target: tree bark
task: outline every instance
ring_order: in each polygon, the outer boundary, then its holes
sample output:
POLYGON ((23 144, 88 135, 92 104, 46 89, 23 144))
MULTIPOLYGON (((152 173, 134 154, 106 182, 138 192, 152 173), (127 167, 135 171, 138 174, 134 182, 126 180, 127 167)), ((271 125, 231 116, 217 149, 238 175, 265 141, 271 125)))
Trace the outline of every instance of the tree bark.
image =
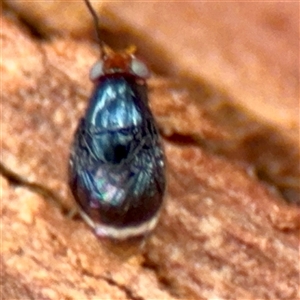
POLYGON ((299 232, 300 228, 299 171, 299 51, 297 42, 299 35, 299 3, 260 3, 142 2, 94 3, 100 17, 104 41, 116 48, 136 44, 140 53, 155 73, 149 81, 150 104, 162 134, 167 160, 168 189, 159 224, 142 248, 137 248, 133 256, 128 245, 108 244, 96 238, 80 218, 69 219, 66 212, 75 205, 67 186, 67 169, 69 150, 75 128, 87 105, 92 86, 88 78, 89 69, 98 57, 97 47, 91 42, 94 28, 83 3, 37 2, 7 1, 1 20, 1 196, 2 200, 1 211, 2 234, 1 243, 1 298, 6 299, 247 299, 299 299, 299 232))

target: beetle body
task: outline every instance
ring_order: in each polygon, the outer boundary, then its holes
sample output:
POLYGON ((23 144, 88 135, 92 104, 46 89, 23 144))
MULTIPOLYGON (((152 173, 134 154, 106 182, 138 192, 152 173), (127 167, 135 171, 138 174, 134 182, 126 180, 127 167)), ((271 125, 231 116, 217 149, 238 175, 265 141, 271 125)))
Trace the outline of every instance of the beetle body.
POLYGON ((81 120, 76 131, 70 157, 69 170, 69 185, 82 215, 98 236, 107 237, 115 239, 126 239, 132 237, 145 235, 155 227, 162 204, 165 187, 165 166, 163 152, 156 124, 148 104, 147 87, 145 79, 149 75, 141 61, 137 60, 133 54, 118 54, 110 51, 104 59, 95 65, 90 75, 95 85, 85 115, 81 120))

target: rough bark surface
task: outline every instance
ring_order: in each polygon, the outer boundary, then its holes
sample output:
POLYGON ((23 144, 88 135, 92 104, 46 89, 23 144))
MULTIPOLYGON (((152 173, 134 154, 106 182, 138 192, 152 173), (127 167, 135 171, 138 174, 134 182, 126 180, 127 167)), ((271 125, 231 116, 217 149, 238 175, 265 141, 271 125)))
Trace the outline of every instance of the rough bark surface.
POLYGON ((299 20, 298 3, 157 3, 94 3, 102 17, 103 33, 106 42, 115 47, 135 44, 156 74, 149 81, 150 103, 162 133, 168 164, 168 193, 159 224, 142 249, 130 256, 128 245, 108 245, 97 239, 80 218, 69 219, 66 212, 74 205, 68 189, 66 172, 69 148, 78 120, 84 112, 92 86, 88 79, 89 68, 97 58, 97 49, 91 41, 93 28, 83 4, 57 1, 27 3, 8 0, 1 18, 1 251, 1 299, 248 299, 299 299, 299 234, 300 230, 299 169, 299 54, 298 50, 299 20))

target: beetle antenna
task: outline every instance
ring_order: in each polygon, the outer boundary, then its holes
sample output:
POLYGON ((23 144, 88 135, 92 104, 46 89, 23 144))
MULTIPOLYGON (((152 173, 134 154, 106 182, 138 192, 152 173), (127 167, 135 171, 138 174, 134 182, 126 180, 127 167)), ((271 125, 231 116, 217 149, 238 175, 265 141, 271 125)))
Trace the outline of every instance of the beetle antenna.
POLYGON ((85 3, 88 9, 92 16, 95 28, 96 29, 97 41, 100 47, 100 55, 103 60, 104 57, 104 47, 105 45, 101 38, 100 33, 99 18, 95 10, 91 4, 89 0, 84 0, 85 3))

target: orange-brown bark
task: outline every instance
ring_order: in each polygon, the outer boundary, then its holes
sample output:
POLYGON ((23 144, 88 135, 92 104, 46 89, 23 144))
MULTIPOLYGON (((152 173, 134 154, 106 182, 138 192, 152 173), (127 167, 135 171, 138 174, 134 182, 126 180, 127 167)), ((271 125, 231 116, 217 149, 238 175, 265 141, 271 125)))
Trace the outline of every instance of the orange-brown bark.
POLYGON ((2 227, 1 250, 1 298, 6 299, 203 299, 209 298, 231 299, 295 299, 299 296, 299 236, 300 224, 299 191, 299 81, 298 70, 299 56, 297 38, 299 17, 296 3, 132 3, 102 3, 98 8, 103 21, 105 41, 116 47, 134 43, 156 73, 149 81, 150 103, 162 133, 168 164, 168 189, 165 206, 157 228, 147 241, 142 251, 128 258, 99 241, 81 219, 71 219, 66 216, 66 209, 71 208, 73 201, 68 190, 66 173, 69 149, 75 127, 86 106, 92 86, 88 79, 89 68, 97 58, 97 50, 87 37, 93 29, 84 6, 79 3, 68 4, 68 12, 79 16, 62 28, 63 2, 57 1, 56 14, 49 14, 49 9, 41 9, 42 2, 28 6, 16 1, 8 1, 9 5, 35 28, 51 40, 36 39, 22 23, 6 11, 1 17, 1 97, 1 219, 2 227), (60 37, 53 38, 55 33, 61 33, 60 37), (59 207, 52 200, 61 203, 59 207))

